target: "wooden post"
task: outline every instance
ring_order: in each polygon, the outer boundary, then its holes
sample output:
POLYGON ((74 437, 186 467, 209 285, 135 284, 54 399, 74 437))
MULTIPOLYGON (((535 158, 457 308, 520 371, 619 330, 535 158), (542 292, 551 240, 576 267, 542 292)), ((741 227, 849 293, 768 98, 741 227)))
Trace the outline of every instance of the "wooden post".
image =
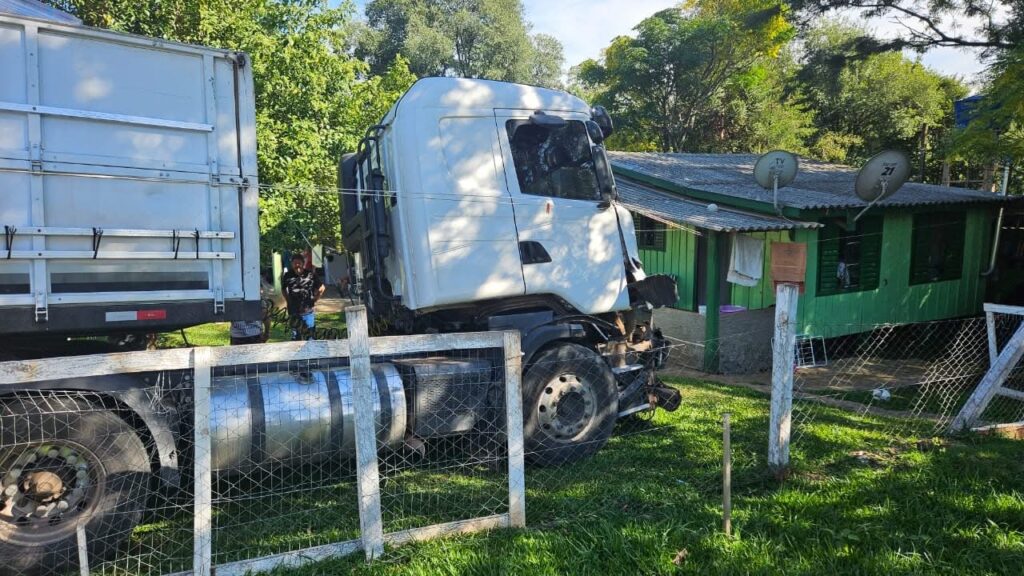
POLYGON ((276 295, 283 295, 282 282, 282 277, 284 270, 282 259, 282 254, 278 252, 274 252, 272 255, 273 288, 276 295))
POLYGON ((76 531, 76 535, 79 565, 79 570, 80 576, 89 576, 90 574, 88 556, 87 541, 85 529, 85 522, 77 524, 76 531))
POLYGON ((707 232, 705 278, 705 316, 704 359, 703 364, 705 372, 717 372, 720 346, 719 337, 719 322, 720 292, 719 271, 720 233, 708 230, 707 232))
POLYGON ((357 487, 359 506, 361 541, 368 561, 383 554, 383 526, 381 510, 379 473, 374 411, 374 399, 376 392, 371 371, 368 324, 365 306, 349 306, 345 310, 349 341, 351 378, 353 393, 355 437, 356 441, 357 487))
POLYGON ((1024 321, 1017 330, 992 365, 950 426, 950 432, 957 432, 970 428, 981 415, 996 394, 1000 392, 1000 388, 1006 379, 1024 356, 1024 321))
POLYGON ((525 477, 523 423, 521 382, 521 334, 517 331, 506 331, 504 336, 506 427, 506 435, 508 444, 509 490, 509 527, 524 527, 526 523, 525 508, 525 477))
POLYGON ((211 372, 210 349, 203 347, 192 350, 193 361, 194 411, 194 538, 193 571, 194 576, 211 576, 212 558, 212 473, 210 428, 211 406, 211 372))
POLYGON ((727 536, 731 536, 731 430, 730 413, 723 413, 723 531, 727 536))
POLYGON ((795 350, 795 337, 797 318, 798 296, 798 285, 780 282, 776 291, 775 325, 773 343, 773 357, 768 460, 769 466, 778 474, 782 473, 789 465, 789 447, 791 427, 795 350))
POLYGON ((989 355, 990 361, 990 368, 995 365, 998 355, 998 343, 996 334, 995 315, 993 311, 987 310, 985 312, 989 355))

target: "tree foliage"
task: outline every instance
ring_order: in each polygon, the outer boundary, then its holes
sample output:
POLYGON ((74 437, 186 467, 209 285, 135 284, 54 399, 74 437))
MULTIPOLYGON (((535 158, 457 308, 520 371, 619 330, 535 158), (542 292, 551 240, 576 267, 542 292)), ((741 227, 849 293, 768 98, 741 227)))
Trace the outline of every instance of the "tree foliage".
POLYGON ((405 60, 393 57, 380 76, 366 79, 367 66, 349 55, 353 7, 346 2, 333 9, 326 0, 154 0, 139 2, 132 0, 57 0, 52 3, 79 16, 86 24, 178 41, 248 52, 255 80, 259 176, 264 187, 260 196, 262 244, 266 250, 302 246, 307 238, 312 243, 336 243, 339 237, 337 195, 330 192, 336 185, 336 164, 342 153, 354 149, 365 127, 376 122, 413 79, 405 60))
POLYGON ((372 73, 379 74, 400 54, 409 61, 412 72, 419 76, 457 76, 523 82, 549 86, 559 86, 563 60, 561 43, 550 35, 530 35, 528 25, 524 20, 521 0, 371 0, 366 6, 366 26, 359 35, 356 55, 369 62, 372 73))
MULTIPOLYGON (((752 110, 737 111, 736 107, 745 96, 753 96, 750 102, 755 108, 768 104, 762 97, 772 89, 758 82, 776 80, 769 74, 758 75, 753 69, 776 58, 792 36, 792 29, 785 20, 783 6, 767 2, 760 4, 735 0, 720 0, 693 4, 688 7, 663 10, 644 20, 635 29, 636 37, 618 36, 605 50, 601 61, 589 60, 575 68, 577 86, 616 114, 623 129, 611 144, 624 148, 674 151, 720 149, 737 134, 730 129, 737 114, 745 115, 752 110)), ((761 136, 771 128, 762 125, 761 136)))
POLYGON ((966 88, 957 80, 941 76, 899 52, 885 52, 867 55, 859 54, 857 46, 867 32, 844 21, 825 21, 805 35, 803 65, 797 77, 804 103, 816 111, 816 137, 812 147, 815 155, 831 161, 859 163, 882 149, 895 148, 917 152, 919 162, 949 133, 953 100, 966 95, 966 88))
POLYGON ((902 34, 891 40, 882 42, 870 41, 864 45, 874 44, 874 49, 887 51, 910 48, 922 51, 935 47, 977 48, 991 54, 1019 46, 1024 37, 1024 3, 1016 0, 789 0, 790 5, 801 15, 804 23, 815 23, 822 15, 841 10, 858 10, 864 18, 881 17, 895 20, 903 27, 902 34))

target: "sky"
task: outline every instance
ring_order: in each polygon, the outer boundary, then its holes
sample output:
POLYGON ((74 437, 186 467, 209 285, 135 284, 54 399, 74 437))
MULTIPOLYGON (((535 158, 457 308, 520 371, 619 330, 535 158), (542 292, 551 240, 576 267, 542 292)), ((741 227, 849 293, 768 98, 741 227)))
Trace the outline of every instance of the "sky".
MULTIPOLYGON (((564 47, 566 68, 589 58, 597 58, 614 37, 631 33, 632 28, 645 18, 660 10, 679 4, 679 0, 523 0, 526 18, 533 26, 532 32, 549 34, 560 40, 564 47)), ((938 48, 923 54, 922 61, 925 65, 943 74, 955 75, 972 84, 977 84, 977 75, 984 67, 975 52, 951 48, 938 48)), ((897 23, 881 17, 869 21, 868 25, 876 35, 883 38, 893 36, 903 28, 897 23)), ((356 0, 357 10, 361 13, 366 0, 356 0)), ((855 11, 843 15, 854 20, 861 19, 855 11)), ((907 53, 910 58, 917 58, 916 54, 907 53)))

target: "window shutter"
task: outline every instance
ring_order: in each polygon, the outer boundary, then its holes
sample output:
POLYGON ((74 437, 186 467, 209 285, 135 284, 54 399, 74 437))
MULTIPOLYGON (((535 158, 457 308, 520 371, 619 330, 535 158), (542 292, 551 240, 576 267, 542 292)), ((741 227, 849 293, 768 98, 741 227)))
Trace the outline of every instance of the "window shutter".
POLYGON ((859 290, 873 290, 878 288, 881 272, 882 234, 883 221, 881 217, 876 216, 863 218, 858 222, 857 233, 860 237, 860 277, 859 290))
POLYGON ((839 253, 840 247, 837 227, 828 223, 825 227, 819 229, 818 236, 818 294, 824 295, 838 293, 839 287, 836 272, 839 260, 839 253))
POLYGON ((910 285, 938 281, 962 278, 966 222, 965 213, 941 212, 927 212, 913 215, 910 279, 910 285), (941 260, 941 265, 937 264, 936 259, 941 260))

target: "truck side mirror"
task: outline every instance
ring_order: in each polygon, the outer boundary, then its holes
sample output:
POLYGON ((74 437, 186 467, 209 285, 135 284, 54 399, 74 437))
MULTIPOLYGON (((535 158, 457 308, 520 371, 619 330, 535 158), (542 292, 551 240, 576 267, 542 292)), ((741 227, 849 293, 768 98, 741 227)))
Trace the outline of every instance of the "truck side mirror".
POLYGON ((604 148, 600 145, 594 145, 592 148, 592 153, 595 171, 602 204, 609 203, 617 198, 617 192, 612 171, 607 159, 604 148))
POLYGON ((599 126, 604 137, 607 138, 611 136, 614 131, 614 125, 611 117, 607 111, 603 106, 596 106, 592 108, 591 115, 592 120, 599 126))

